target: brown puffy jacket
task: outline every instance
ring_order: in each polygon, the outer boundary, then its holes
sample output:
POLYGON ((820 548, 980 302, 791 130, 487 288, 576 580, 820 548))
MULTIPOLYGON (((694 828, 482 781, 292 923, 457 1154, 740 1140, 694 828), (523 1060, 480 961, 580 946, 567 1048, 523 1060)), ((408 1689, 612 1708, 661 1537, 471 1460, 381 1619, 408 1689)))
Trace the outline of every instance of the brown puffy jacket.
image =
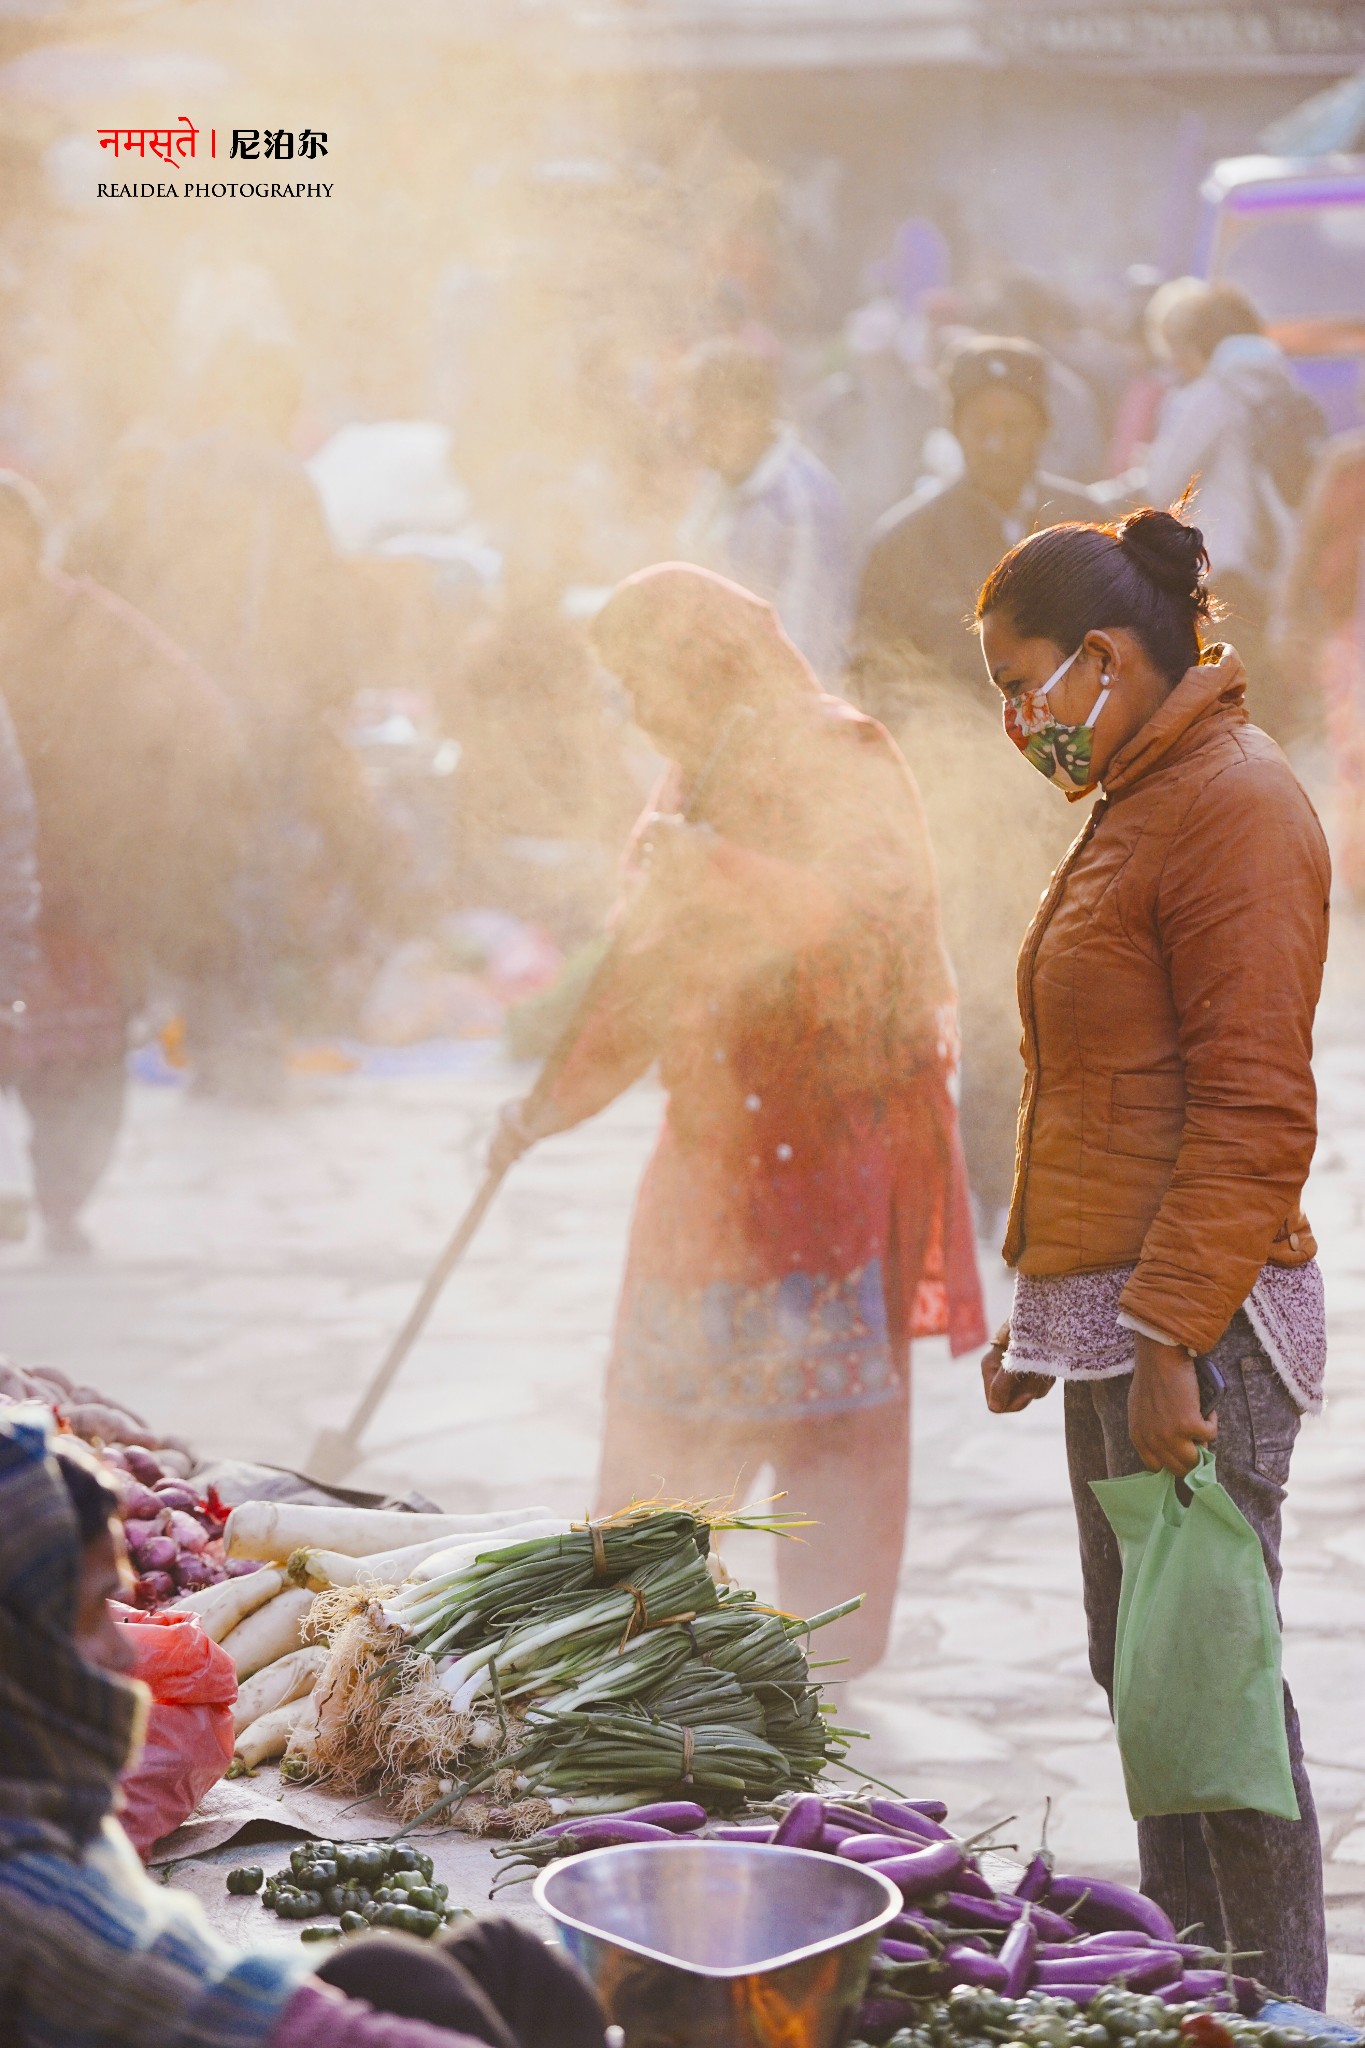
POLYGON ((1154 717, 1115 757, 1088 823, 1052 880, 1024 943, 1018 970, 1026 1076, 1019 1117, 1015 1185, 1003 1256, 1025 1274, 1051 1275, 1137 1264, 1120 1300, 1132 1315, 1201 1352, 1217 1342, 1266 1261, 1300 1265, 1317 1250, 1298 1203, 1317 1139, 1311 1032, 1326 950, 1330 872, 1324 836, 1309 801, 1277 746, 1246 719, 1244 667, 1234 651, 1216 648, 1185 675, 1154 717))

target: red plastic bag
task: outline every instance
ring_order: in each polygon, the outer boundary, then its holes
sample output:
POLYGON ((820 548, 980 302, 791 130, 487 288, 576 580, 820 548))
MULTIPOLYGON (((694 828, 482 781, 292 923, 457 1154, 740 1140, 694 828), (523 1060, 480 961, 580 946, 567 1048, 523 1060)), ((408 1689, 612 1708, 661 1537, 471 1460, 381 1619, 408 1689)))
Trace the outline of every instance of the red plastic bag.
POLYGON ((131 1675, 149 1686, 153 1699, 142 1754, 122 1773, 122 1823, 139 1854, 145 1857, 154 1843, 175 1829, 193 1812, 206 1792, 223 1777, 234 1755, 233 1709, 239 1685, 231 1656, 207 1636, 197 1615, 182 1613, 145 1614, 116 1606, 114 1611, 134 1642, 135 1659, 131 1675))

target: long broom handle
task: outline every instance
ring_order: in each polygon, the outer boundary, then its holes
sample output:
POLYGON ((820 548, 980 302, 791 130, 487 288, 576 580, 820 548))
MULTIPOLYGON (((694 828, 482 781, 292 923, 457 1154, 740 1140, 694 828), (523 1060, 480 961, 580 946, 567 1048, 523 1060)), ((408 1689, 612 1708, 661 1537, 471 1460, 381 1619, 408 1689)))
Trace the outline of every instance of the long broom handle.
MULTIPOLYGON (((464 1256, 511 1165, 488 1167, 475 1194, 427 1278, 416 1302, 341 1433, 344 1441, 356 1446, 427 1322, 449 1278, 464 1256)), ((623 923, 594 970, 557 1042, 545 1059, 528 1100, 543 1102, 564 1068, 599 993, 613 969, 627 934, 623 923)), ((746 705, 732 707, 684 811, 683 816, 691 821, 738 726, 753 715, 746 705)))
POLYGON ((478 1189, 429 1274, 414 1305, 341 1434, 350 1445, 357 1444, 427 1322, 444 1287, 474 1237, 508 1170, 506 1166, 486 1170, 478 1189))

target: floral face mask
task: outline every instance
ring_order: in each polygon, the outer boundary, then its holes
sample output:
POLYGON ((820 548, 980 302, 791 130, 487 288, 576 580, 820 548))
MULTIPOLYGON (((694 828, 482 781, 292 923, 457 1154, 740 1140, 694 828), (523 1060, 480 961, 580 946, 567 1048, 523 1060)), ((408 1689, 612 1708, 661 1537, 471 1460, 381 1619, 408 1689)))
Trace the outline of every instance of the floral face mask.
POLYGON ((1079 657, 1080 650, 1063 660, 1043 685, 1004 700, 1003 717, 1006 734, 1031 764, 1064 791, 1080 791, 1089 787, 1094 727, 1112 691, 1106 678, 1089 716, 1083 723, 1069 724, 1054 718, 1046 702, 1051 692, 1079 657))

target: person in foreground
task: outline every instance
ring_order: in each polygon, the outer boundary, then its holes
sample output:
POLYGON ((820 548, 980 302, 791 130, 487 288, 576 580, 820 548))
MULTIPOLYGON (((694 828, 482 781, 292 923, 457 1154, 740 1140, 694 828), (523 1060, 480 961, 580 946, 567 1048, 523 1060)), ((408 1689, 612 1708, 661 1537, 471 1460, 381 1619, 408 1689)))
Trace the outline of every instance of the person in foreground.
MULTIPOLYGON (((988 1406, 1016 1413, 1063 1379, 1068 1456, 1080 1537, 1092 1671, 1111 1697, 1121 1571, 1118 1549, 1089 1481, 1165 1467, 1182 1478, 1216 1439, 1218 1478, 1259 1535, 1272 1585, 1278 1590, 1281 1506, 1302 1414, 1319 1408, 1326 1348, 1322 1283, 1300 1197, 1317 1136, 1311 1036, 1327 941, 1330 874, 1324 834, 1279 747, 1246 719, 1244 666, 1231 647, 1199 645, 1213 610, 1201 533, 1170 514, 1143 509, 1115 527, 1065 525, 1030 536, 1002 558, 978 598, 981 644, 1012 741, 1070 798, 1101 792, 1037 911, 1018 964, 1026 1072, 1005 1257, 1016 1273, 1012 1318, 982 1361, 988 1406)), ((1321 1847, 1295 1708, 1286 1690, 1285 1706, 1298 1821, 1243 1810, 1140 1820, 1141 1885, 1181 1927, 1201 1922, 1210 1943, 1255 1954, 1254 1974, 1280 1992, 1321 2010, 1327 1977, 1321 1847)))
POLYGON ((676 1499, 747 1498, 761 1469, 814 1526, 778 1547, 779 1600, 806 1618, 863 1592, 865 1604, 826 1637, 850 1678, 882 1658, 891 1625, 909 1487, 909 1350, 912 1337, 946 1332, 958 1353, 985 1336, 965 1175, 950 1087, 956 1047, 954 984, 941 939, 933 864, 914 783, 884 729, 821 691, 767 603, 704 569, 665 563, 624 581, 593 624, 595 647, 631 696, 638 723, 673 764, 638 830, 616 942, 553 1087, 506 1112, 493 1157, 504 1164, 535 1139, 572 1126, 609 1104, 658 1060, 669 1106, 638 1197, 607 1380, 598 1505, 606 1513, 661 1492, 676 1499))
POLYGON ((38 1407, 8 1410, 0 1422, 0 2042, 7 2048, 449 2048, 481 2042, 492 2048, 602 2048, 606 2022, 590 1989, 574 1967, 506 1920, 488 1919, 427 1945, 393 1933, 347 1941, 314 1975, 308 1952, 275 1940, 233 1949, 214 1935, 194 1897, 159 1884, 144 1871, 114 1815, 119 1773, 137 1751, 145 1718, 145 1690, 118 1675, 130 1662, 110 1605, 130 1584, 112 1495, 94 1462, 49 1437, 49 1415, 38 1407))

